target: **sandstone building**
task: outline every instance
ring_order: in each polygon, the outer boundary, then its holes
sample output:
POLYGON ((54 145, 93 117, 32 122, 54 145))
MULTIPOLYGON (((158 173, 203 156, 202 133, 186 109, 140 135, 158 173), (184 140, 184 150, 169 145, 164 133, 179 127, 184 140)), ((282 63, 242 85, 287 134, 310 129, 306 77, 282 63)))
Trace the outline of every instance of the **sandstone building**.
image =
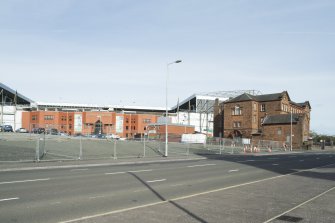
POLYGON ((217 103, 215 111, 215 127, 214 125, 215 136, 229 138, 250 138, 254 142, 260 140, 266 140, 279 141, 289 145, 291 144, 291 137, 293 148, 300 148, 308 141, 310 125, 310 115, 311 107, 308 101, 301 103, 296 103, 291 100, 287 90, 281 93, 258 95, 253 95, 245 93, 222 103, 221 104, 217 103))

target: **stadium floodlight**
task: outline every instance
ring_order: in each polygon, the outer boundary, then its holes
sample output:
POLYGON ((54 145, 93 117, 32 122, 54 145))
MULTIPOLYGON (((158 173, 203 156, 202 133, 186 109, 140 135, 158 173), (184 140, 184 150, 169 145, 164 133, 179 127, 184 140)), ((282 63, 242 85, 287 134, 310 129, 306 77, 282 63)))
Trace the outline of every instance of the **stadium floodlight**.
POLYGON ((180 63, 183 61, 181 60, 177 60, 173 62, 167 64, 167 68, 166 83, 166 106, 165 123, 165 151, 164 156, 167 157, 168 155, 168 84, 169 70, 169 66, 175 63, 180 63))

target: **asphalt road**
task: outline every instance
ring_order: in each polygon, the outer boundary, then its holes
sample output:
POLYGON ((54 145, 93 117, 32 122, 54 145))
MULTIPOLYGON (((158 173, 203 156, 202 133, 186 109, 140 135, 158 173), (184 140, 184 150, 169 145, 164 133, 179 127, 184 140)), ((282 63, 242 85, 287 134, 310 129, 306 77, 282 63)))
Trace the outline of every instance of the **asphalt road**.
POLYGON ((335 205, 333 201, 335 197, 335 153, 315 153, 257 156, 232 156, 210 157, 206 160, 156 163, 139 165, 131 165, 69 168, 65 169, 53 169, 0 172, 0 222, 164 222, 335 222, 335 205))

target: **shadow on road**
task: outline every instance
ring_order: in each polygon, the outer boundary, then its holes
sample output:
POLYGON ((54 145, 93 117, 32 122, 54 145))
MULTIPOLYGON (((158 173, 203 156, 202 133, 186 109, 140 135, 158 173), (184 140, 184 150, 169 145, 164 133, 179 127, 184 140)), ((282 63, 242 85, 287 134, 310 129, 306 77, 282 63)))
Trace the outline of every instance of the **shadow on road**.
POLYGON ((208 222, 203 219, 185 208, 173 201, 165 199, 165 198, 148 184, 138 176, 134 173, 130 172, 127 172, 131 175, 144 185, 146 187, 162 201, 166 201, 166 202, 171 204, 180 210, 187 214, 191 217, 198 221, 199 222, 204 223, 208 222))
POLYGON ((221 155, 201 154, 197 154, 197 155, 205 157, 210 160, 220 160, 229 162, 233 162, 259 168, 279 174, 283 175, 288 174, 293 174, 298 176, 321 179, 326 180, 335 181, 335 172, 321 172, 323 170, 335 167, 335 153, 331 156, 328 154, 303 154, 294 154, 272 155, 261 156, 239 155, 221 155), (313 171, 312 168, 317 168, 318 170, 313 171), (299 171, 301 170, 307 170, 305 171, 299 171))

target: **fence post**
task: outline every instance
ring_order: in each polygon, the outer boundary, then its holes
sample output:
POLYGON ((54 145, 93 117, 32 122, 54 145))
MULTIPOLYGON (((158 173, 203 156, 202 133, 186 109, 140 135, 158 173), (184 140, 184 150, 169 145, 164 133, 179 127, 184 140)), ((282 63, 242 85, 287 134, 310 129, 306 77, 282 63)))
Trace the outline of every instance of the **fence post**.
POLYGON ((234 140, 231 146, 231 154, 235 153, 234 152, 234 148, 236 144, 235 145, 235 141, 234 140))
POLYGON ((38 163, 40 161, 39 156, 39 143, 40 139, 39 136, 38 136, 36 144, 36 151, 35 158, 38 163))
POLYGON ((219 153, 221 156, 222 154, 222 138, 220 138, 219 145, 219 150, 220 148, 219 153))
POLYGON ((80 134, 80 148, 79 155, 78 159, 81 160, 82 158, 82 137, 80 134))
POLYGON ((44 132, 43 134, 43 157, 46 153, 46 148, 45 150, 46 144, 46 137, 44 132))
POLYGON ((116 148, 116 139, 114 139, 114 152, 113 157, 115 161, 117 159, 116 148))
POLYGON ((146 155, 146 146, 145 135, 143 138, 144 147, 143 152, 143 157, 147 156, 146 155))

